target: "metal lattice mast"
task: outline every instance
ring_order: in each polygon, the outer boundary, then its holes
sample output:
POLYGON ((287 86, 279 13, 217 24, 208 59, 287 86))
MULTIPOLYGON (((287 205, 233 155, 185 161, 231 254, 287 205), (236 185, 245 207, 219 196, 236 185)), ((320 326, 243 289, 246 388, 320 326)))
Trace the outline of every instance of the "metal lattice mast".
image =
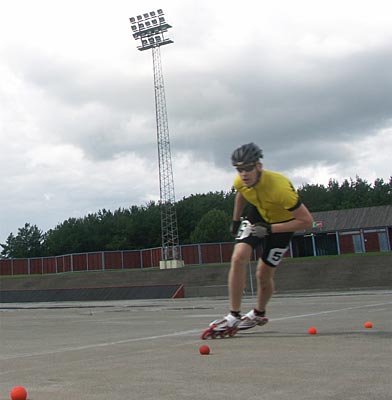
POLYGON ((160 46, 152 48, 154 77, 157 133, 159 168, 160 196, 161 216, 161 224, 163 255, 163 260, 172 259, 178 259, 178 251, 179 245, 176 213, 175 206, 175 195, 171 156, 169 131, 166 104, 164 83, 162 69, 160 54, 160 46))
POLYGON ((137 47, 141 51, 152 49, 154 80, 156 116, 159 169, 160 195, 161 221, 162 251, 162 257, 164 261, 171 260, 179 260, 179 244, 176 212, 175 207, 175 197, 174 182, 172 168, 169 131, 164 84, 160 53, 160 47, 174 42, 163 35, 172 27, 165 20, 163 11, 159 9, 130 19, 133 36, 136 40, 140 40, 142 45, 137 47))

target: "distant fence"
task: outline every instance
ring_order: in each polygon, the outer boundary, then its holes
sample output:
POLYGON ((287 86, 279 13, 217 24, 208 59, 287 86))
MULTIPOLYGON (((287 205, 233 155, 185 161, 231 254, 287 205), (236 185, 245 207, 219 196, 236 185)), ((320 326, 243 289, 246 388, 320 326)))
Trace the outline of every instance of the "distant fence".
MULTIPOLYGON (((0 275, 45 274, 84 271, 97 271, 131 269, 139 269, 155 267, 159 267, 159 263, 162 258, 162 247, 149 249, 116 251, 106 251, 72 254, 58 256, 20 259, 0 259, 0 275)), ((299 234, 293 237, 285 256, 292 257, 335 255, 354 253, 362 253, 378 251, 391 251, 392 245, 392 227, 338 232, 314 233, 303 235, 299 234)), ((230 262, 234 242, 226 243, 216 243, 193 244, 180 246, 180 257, 186 265, 195 265, 230 262)), ((252 260, 256 260, 260 255, 259 250, 253 252, 252 260)))
MULTIPOLYGON (((162 250, 160 247, 150 249, 138 250, 108 251, 71 254, 58 256, 20 259, 6 259, 0 260, 0 275, 46 274, 85 271, 96 271, 149 268, 154 267, 158 267, 161 259, 162 261, 162 250)), ((184 261, 185 265, 192 265, 229 262, 233 248, 234 243, 215 243, 213 244, 207 244, 185 245, 180 246, 181 259, 184 261)))

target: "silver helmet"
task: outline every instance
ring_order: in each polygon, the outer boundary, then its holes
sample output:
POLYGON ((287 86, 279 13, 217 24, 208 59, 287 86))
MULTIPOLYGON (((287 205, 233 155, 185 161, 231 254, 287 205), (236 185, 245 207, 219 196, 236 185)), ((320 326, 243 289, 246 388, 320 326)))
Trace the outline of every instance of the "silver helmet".
POLYGON ((263 157, 262 151, 256 144, 252 143, 248 143, 241 146, 234 150, 231 157, 233 167, 234 166, 260 161, 258 160, 263 157))

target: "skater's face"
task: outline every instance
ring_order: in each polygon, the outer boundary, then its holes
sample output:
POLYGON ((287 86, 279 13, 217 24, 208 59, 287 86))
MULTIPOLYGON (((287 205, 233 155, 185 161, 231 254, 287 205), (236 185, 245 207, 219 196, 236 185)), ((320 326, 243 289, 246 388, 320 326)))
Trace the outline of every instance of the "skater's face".
POLYGON ((258 181, 260 179, 262 168, 262 164, 258 162, 254 163, 251 163, 237 166, 236 169, 240 177, 244 184, 248 187, 254 186, 258 181))

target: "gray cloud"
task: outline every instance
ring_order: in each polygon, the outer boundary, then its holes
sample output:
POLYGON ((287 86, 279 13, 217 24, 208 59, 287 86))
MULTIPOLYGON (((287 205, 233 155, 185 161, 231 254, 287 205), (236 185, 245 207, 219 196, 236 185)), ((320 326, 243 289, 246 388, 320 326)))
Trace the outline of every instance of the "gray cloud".
MULTIPOLYGON (((235 79, 232 75, 233 63, 228 63, 213 76, 199 76, 195 83, 190 76, 180 78, 181 85, 177 85, 172 97, 178 101, 170 108, 176 124, 175 129, 181 131, 184 141, 179 135, 177 144, 185 149, 189 144, 189 136, 193 137, 191 143, 193 151, 199 151, 201 155, 209 152, 223 156, 216 158, 219 165, 227 165, 228 156, 233 147, 245 141, 255 141, 283 159, 288 166, 297 164, 301 151, 306 151, 305 144, 312 149, 313 157, 303 157, 311 164, 315 159, 329 161, 342 155, 338 152, 325 151, 334 143, 333 147, 337 149, 341 143, 345 143, 349 140, 358 140, 377 130, 390 126, 392 111, 391 89, 392 79, 390 72, 392 68, 391 47, 386 47, 348 57, 329 60, 308 60, 312 65, 303 76, 293 75, 290 71, 290 65, 278 74, 272 75, 273 71, 267 70, 258 64, 252 64, 251 69, 246 65, 237 65, 235 79)), ((176 81, 177 77, 172 76, 171 80, 176 81)))

